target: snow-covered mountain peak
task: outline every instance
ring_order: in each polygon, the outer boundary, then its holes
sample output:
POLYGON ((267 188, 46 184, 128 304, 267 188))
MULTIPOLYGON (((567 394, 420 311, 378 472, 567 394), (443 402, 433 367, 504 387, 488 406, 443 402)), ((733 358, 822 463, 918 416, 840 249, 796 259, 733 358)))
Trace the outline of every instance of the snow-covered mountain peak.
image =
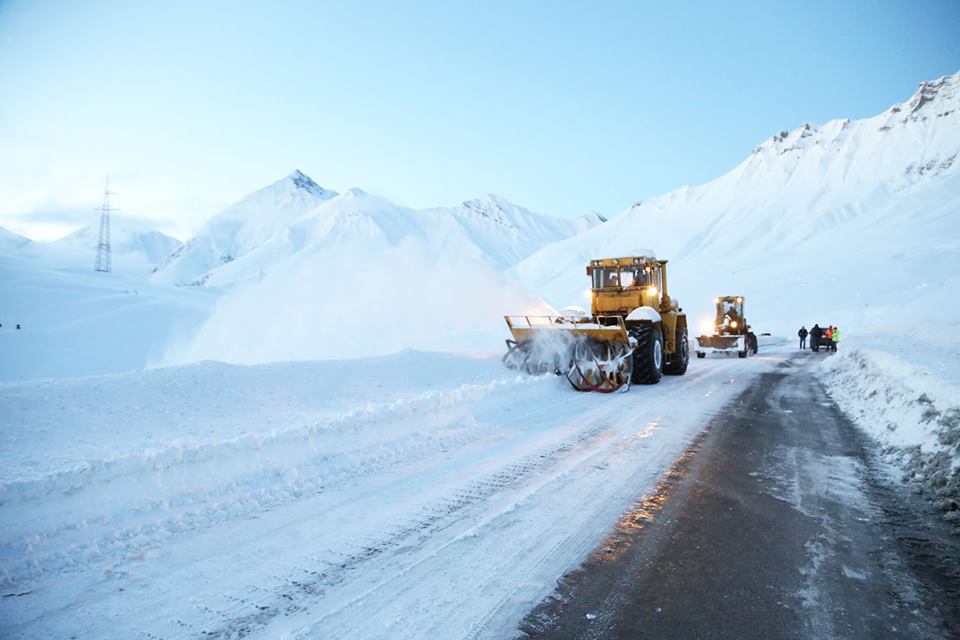
POLYGON ((753 155, 761 154, 766 150, 773 150, 777 156, 787 152, 804 148, 817 142, 815 138, 821 129, 809 123, 805 123, 793 130, 783 130, 775 134, 753 149, 753 155))
POLYGON ((343 198, 353 199, 354 198, 361 198, 368 195, 368 193, 362 189, 358 187, 354 187, 342 194, 343 198))
POLYGON ((608 218, 607 218, 598 212, 592 211, 584 215, 580 218, 587 222, 591 226, 599 225, 608 221, 608 218))
POLYGON ((956 108, 960 97, 960 72, 948 76, 944 76, 934 81, 924 81, 920 83, 917 90, 911 98, 906 102, 891 108, 893 112, 901 111, 906 112, 909 116, 918 117, 922 109, 925 114, 936 116, 948 115, 942 112, 943 109, 951 110, 956 108))
MULTIPOLYGON (((921 82, 913 95, 905 101, 893 105, 877 116, 860 120, 841 119, 833 120, 821 126, 805 123, 792 130, 782 130, 755 147, 751 155, 769 158, 774 158, 813 147, 847 146, 852 142, 861 147, 886 144, 879 138, 869 138, 869 132, 874 131, 884 134, 923 123, 937 130, 948 131, 952 125, 947 125, 960 115, 960 72, 931 81, 921 82)), ((927 138, 931 137, 906 134, 912 138, 927 138)))
POLYGON ((323 188, 309 177, 298 170, 270 185, 252 193, 214 218, 226 215, 232 217, 258 217, 280 208, 309 209, 324 201, 337 196, 337 192, 323 188))
MULTIPOLYGON (((960 175, 960 73, 923 83, 911 98, 872 117, 857 120, 837 119, 818 126, 808 123, 765 139, 743 162, 719 178, 699 186, 685 187, 639 202, 609 222, 562 242, 547 246, 515 267, 527 289, 544 293, 549 301, 562 306, 575 297, 582 284, 582 266, 585 260, 630 249, 636 239, 655 238, 657 251, 674 260, 680 276, 695 284, 702 272, 725 273, 733 281, 754 269, 771 256, 801 273, 820 270, 822 246, 831 245, 837 254, 861 256, 857 260, 877 260, 883 255, 860 239, 868 233, 879 242, 907 241, 906 235, 927 242, 939 234, 914 235, 909 229, 913 223, 932 226, 933 204, 949 209, 960 175)), ((898 250, 885 246, 889 256, 898 250)), ((703 300, 712 299, 703 289, 703 300)), ((824 268, 836 259, 831 255, 824 268)))
POLYGON ((321 204, 338 196, 337 192, 325 189, 298 169, 287 176, 250 194, 211 218, 199 233, 175 250, 154 271, 153 279, 157 282, 180 285, 201 282, 204 274, 221 265, 229 263, 259 246, 270 237, 284 229, 304 214, 315 209, 321 204))
POLYGON ((509 212, 519 212, 530 213, 529 211, 510 202, 506 199, 495 194, 488 193, 480 197, 465 201, 460 205, 459 210, 462 215, 483 219, 487 219, 508 226, 514 226, 509 212))
POLYGON ((328 194, 336 195, 336 193, 325 189, 319 185, 308 176, 299 170, 295 170, 282 181, 289 181, 295 188, 303 190, 313 195, 320 196, 324 196, 328 194))

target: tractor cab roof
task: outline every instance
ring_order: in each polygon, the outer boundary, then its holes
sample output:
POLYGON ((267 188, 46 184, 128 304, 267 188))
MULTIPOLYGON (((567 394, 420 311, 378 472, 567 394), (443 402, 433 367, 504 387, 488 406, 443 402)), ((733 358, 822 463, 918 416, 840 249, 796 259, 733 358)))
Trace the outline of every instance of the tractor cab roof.
POLYGON ((646 264, 651 263, 666 264, 667 260, 658 260, 653 251, 645 251, 622 257, 594 259, 587 265, 588 269, 599 267, 611 267, 638 264, 646 264))

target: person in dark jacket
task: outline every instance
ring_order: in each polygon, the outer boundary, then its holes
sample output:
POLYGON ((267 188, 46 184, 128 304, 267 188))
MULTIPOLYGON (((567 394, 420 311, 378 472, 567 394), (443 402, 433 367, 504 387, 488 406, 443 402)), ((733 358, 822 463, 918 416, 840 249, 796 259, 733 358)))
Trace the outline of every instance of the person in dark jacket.
POLYGON ((822 338, 823 330, 818 324, 815 324, 809 333, 810 339, 810 346, 812 350, 816 350, 819 346, 821 338, 822 338))
POLYGON ((808 331, 806 329, 803 325, 798 332, 798 336, 800 340, 800 345, 799 347, 802 351, 805 347, 806 343, 806 339, 808 335, 808 331))

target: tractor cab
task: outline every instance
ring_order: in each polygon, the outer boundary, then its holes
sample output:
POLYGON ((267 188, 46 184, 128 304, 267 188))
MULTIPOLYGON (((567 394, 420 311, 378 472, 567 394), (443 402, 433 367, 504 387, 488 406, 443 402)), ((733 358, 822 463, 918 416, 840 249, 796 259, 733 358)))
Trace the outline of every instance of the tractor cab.
POLYGON ((670 300, 666 293, 666 281, 665 266, 667 261, 640 255, 620 258, 599 259, 591 261, 586 270, 591 282, 592 312, 594 316, 611 315, 626 317, 633 311, 641 307, 649 307, 662 312, 671 310, 670 300))
POLYGON ((720 335, 741 335, 747 332, 747 328, 744 312, 743 297, 739 296, 728 296, 715 298, 716 309, 715 332, 720 335))

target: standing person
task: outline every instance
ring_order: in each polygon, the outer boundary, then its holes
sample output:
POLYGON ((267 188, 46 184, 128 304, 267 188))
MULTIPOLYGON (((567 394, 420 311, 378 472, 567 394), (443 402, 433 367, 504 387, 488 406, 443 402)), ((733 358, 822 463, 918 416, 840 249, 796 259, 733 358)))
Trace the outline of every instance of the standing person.
POLYGON ((800 345, 799 347, 802 351, 805 347, 806 339, 808 335, 808 331, 806 329, 803 325, 798 332, 798 336, 800 340, 800 345))
POLYGON ((831 351, 836 352, 837 350, 838 343, 840 339, 840 335, 838 327, 832 327, 831 338, 832 342, 830 346, 831 347, 831 351))
POLYGON ((811 350, 817 351, 819 347, 823 329, 817 324, 815 324, 811 330, 809 334, 811 339, 811 350))

